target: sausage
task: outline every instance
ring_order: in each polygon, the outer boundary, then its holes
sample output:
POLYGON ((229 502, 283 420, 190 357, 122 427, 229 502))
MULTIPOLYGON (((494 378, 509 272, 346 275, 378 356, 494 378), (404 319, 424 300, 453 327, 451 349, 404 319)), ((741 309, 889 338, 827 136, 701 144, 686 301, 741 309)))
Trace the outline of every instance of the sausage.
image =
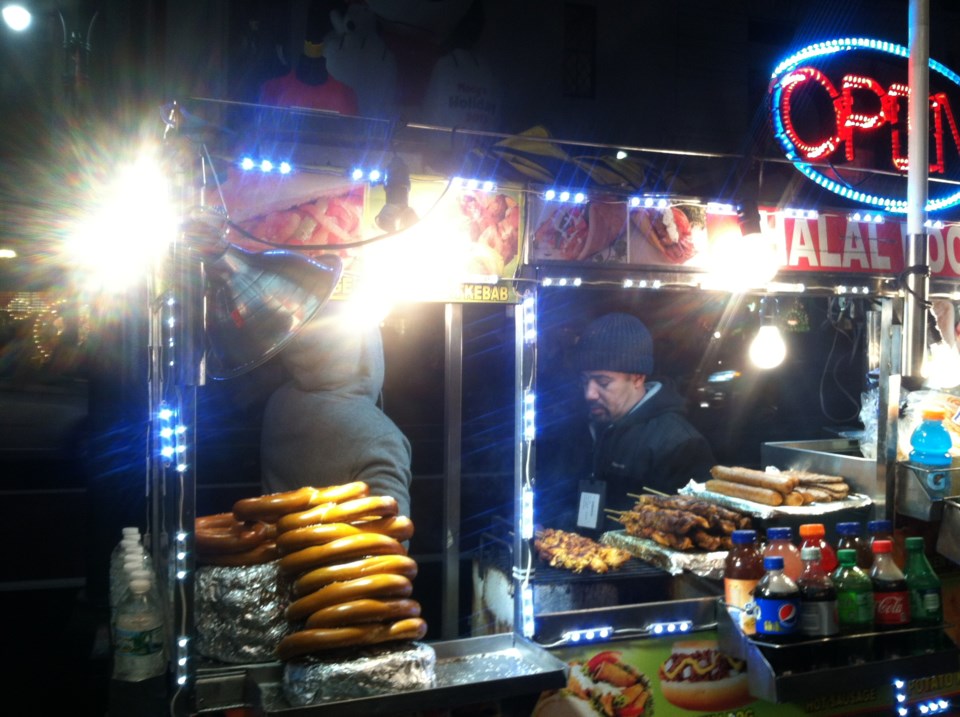
POLYGON ((333 563, 351 560, 374 555, 405 555, 406 551, 402 544, 394 538, 376 533, 362 533, 335 540, 323 545, 311 546, 284 556, 280 559, 279 568, 282 573, 289 575, 299 574, 312 569, 333 563))
POLYGON ((301 575, 293 584, 292 589, 294 597, 300 597, 334 582, 344 581, 377 574, 398 574, 412 580, 417 576, 418 566, 415 560, 405 555, 378 555, 350 562, 333 564, 317 568, 301 575))
POLYGON ((302 630, 289 634, 280 641, 277 648, 277 657, 285 661, 300 656, 342 647, 375 644, 391 641, 412 640, 422 639, 426 635, 427 627, 426 622, 420 617, 402 619, 391 623, 337 628, 319 628, 302 630))
POLYGON ((325 503, 306 510, 295 512, 282 516, 277 523, 279 532, 283 533, 294 529, 322 523, 341 522, 349 523, 366 519, 396 516, 399 511, 399 506, 395 498, 388 496, 368 496, 337 503, 325 503))
POLYGON ((406 598, 412 593, 412 581, 401 575, 379 574, 331 584, 297 599, 288 606, 285 613, 288 620, 292 622, 304 619, 322 608, 362 598, 406 598))
POLYGON ((394 599, 382 600, 365 598, 333 605, 314 612, 307 619, 305 625, 307 629, 316 628, 347 627, 352 625, 376 622, 380 623, 405 618, 420 617, 421 607, 417 601, 409 599, 394 599))
POLYGON ((237 520, 232 513, 223 513, 210 516, 197 517, 195 523, 196 551, 201 554, 224 554, 245 552, 253 549, 270 537, 268 524, 261 522, 242 522, 237 520))
POLYGON ((777 491, 759 487, 734 483, 724 480, 713 479, 706 481, 706 490, 717 493, 777 507, 782 504, 784 499, 783 494, 777 491))
POLYGON ((712 477, 716 479, 773 490, 785 495, 793 491, 799 485, 796 477, 783 474, 778 474, 738 467, 714 466, 710 471, 712 477))
POLYGON ((299 512, 326 503, 338 503, 364 497, 369 495, 369 487, 365 482, 356 481, 349 483, 325 488, 305 487, 294 490, 269 494, 257 497, 238 500, 233 506, 233 513, 240 520, 261 520, 267 522, 275 522, 284 515, 299 512))
POLYGON ((274 541, 266 541, 251 549, 243 552, 218 554, 198 554, 197 559, 199 563, 216 566, 249 566, 263 564, 278 559, 280 556, 274 541))

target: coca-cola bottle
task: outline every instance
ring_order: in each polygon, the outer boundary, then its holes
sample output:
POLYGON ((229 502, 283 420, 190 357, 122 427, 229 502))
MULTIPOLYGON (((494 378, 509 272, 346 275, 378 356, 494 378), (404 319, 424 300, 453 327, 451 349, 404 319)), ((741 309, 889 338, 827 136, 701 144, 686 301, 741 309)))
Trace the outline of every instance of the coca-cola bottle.
MULTIPOLYGON (((892 559, 892 542, 888 540, 875 540, 873 544, 874 562, 870 572, 870 576, 874 591, 874 617, 875 627, 880 631, 887 631, 910 626, 911 621, 910 598, 904 574, 892 559)), ((888 635, 878 639, 881 654, 886 657, 899 657, 908 653, 907 641, 896 635, 888 635)))

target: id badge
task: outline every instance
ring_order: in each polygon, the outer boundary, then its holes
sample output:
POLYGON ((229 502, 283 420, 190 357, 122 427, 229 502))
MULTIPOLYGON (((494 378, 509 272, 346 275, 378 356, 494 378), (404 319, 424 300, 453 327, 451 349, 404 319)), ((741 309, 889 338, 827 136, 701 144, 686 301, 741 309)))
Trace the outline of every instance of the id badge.
POLYGON ((579 484, 579 498, 576 523, 578 527, 596 530, 600 529, 604 514, 606 484, 602 481, 581 480, 579 484))

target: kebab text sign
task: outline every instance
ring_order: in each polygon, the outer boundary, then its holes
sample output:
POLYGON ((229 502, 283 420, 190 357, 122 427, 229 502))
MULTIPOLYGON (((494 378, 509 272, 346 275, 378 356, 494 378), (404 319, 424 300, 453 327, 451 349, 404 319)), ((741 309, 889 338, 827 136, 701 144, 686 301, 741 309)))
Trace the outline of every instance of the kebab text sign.
MULTIPOLYGON (((642 639, 600 646, 554 649, 553 654, 568 663, 570 670, 566 688, 541 694, 531 717, 678 717, 790 717, 810 714, 825 717, 891 708, 895 701, 894 687, 879 681, 871 687, 830 694, 813 691, 804 703, 780 704, 755 699, 749 694, 747 664, 719 651, 716 631, 705 631, 675 639, 642 639)), ((954 675, 944 675, 939 678, 911 683, 910 701, 944 693, 946 683, 955 684, 954 675)))

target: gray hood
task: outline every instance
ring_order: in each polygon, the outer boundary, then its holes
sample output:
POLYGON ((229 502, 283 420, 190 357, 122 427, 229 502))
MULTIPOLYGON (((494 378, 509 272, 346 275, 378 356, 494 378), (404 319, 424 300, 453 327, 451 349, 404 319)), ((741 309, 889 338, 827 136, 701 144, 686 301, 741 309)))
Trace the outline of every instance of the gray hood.
POLYGON ((384 378, 384 358, 381 334, 378 325, 362 331, 356 326, 347 326, 340 306, 329 304, 321 313, 310 321, 301 332, 282 352, 283 362, 298 388, 304 391, 327 391, 343 396, 363 397, 376 402, 382 389, 384 378))

